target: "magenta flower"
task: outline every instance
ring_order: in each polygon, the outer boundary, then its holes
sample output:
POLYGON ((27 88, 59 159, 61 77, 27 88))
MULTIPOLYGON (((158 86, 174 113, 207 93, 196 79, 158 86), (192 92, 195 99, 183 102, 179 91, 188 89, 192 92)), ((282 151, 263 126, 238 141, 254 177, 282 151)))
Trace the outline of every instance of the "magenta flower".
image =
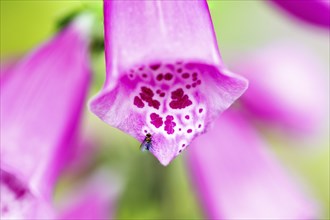
POLYGON ((241 98, 246 110, 256 119, 263 122, 285 131, 306 136, 306 134, 318 133, 324 124, 324 119, 328 112, 327 100, 328 98, 326 72, 317 61, 310 51, 290 45, 276 44, 257 52, 244 56, 243 61, 237 63, 236 71, 245 76, 250 82, 249 88, 245 94, 241 98))
POLYGON ((1 78, 1 118, 0 122, 1 130, 1 218, 27 219, 52 218, 50 204, 54 185, 61 169, 65 166, 67 157, 71 150, 70 145, 74 139, 90 79, 88 52, 88 28, 86 22, 90 22, 88 17, 82 16, 51 40, 34 51, 27 56, 1 78))
POLYGON ((246 80, 228 71, 222 63, 206 1, 108 1, 104 0, 104 16, 106 63, 107 76, 104 88, 91 103, 91 110, 99 117, 107 123, 133 136, 142 142, 148 133, 152 134, 150 151, 155 155, 162 164, 166 165, 189 145, 194 138, 205 131, 210 123, 218 114, 226 109, 243 93, 247 86, 246 80))
POLYGON ((288 12, 300 19, 315 25, 317 25, 324 28, 330 29, 330 1, 328 0, 272 0, 272 2, 287 12, 288 12))
POLYGON ((240 113, 230 110, 225 113, 216 121, 215 126, 206 134, 196 139, 192 144, 188 156, 191 174, 197 188, 200 201, 204 207, 208 218, 213 219, 315 219, 316 215, 316 211, 313 203, 301 194, 298 186, 291 181, 280 166, 276 162, 275 158, 267 150, 267 144, 261 139, 256 131, 246 119, 240 113))

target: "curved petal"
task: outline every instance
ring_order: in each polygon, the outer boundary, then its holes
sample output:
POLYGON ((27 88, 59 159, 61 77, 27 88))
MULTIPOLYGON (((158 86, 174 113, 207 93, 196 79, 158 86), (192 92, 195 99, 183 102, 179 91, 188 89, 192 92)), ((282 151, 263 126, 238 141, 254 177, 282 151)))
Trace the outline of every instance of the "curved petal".
POLYGON ((315 219, 316 215, 314 204, 301 194, 297 187, 284 172, 267 150, 266 144, 260 138, 256 132, 245 119, 236 112, 229 110, 222 115, 215 123, 215 127, 206 134, 196 139, 191 146, 188 155, 188 164, 191 172, 192 180, 194 180, 201 202, 205 209, 207 216, 211 219, 315 219))
POLYGON ((328 98, 326 73, 314 55, 310 51, 287 44, 276 44, 253 53, 246 55, 243 61, 237 63, 237 71, 249 79, 250 83, 249 88, 240 100, 242 101, 246 110, 255 118, 259 120, 272 125, 286 132, 290 131, 291 133, 304 135, 316 133, 322 127, 328 111, 328 98))
POLYGON ((106 66, 107 75, 105 84, 103 89, 91 103, 91 110, 99 117, 107 123, 128 133, 142 142, 149 132, 152 136, 152 146, 150 150, 162 164, 166 165, 184 149, 194 137, 203 132, 213 118, 232 104, 244 91, 247 85, 246 80, 230 72, 224 67, 220 57, 208 8, 206 1, 110 1, 104 0, 104 7, 106 66))
POLYGON ((0 188, 1 192, 0 203, 0 209, 1 219, 55 219, 55 212, 52 208, 51 204, 46 200, 37 197, 31 192, 29 188, 13 175, 1 169, 0 172, 1 177, 0 180, 0 188))
POLYGON ((300 19, 315 25, 317 25, 324 28, 330 29, 330 1, 328 0, 272 0, 272 2, 284 10, 290 13, 300 19))
MULTIPOLYGON (((64 166, 70 150, 70 144, 75 135, 79 122, 90 79, 88 52, 88 36, 84 27, 87 17, 81 17, 52 39, 28 55, 13 68, 1 80, 0 107, 1 113, 0 128, 1 140, 1 170, 7 173, 17 182, 28 192, 31 198, 49 201, 56 180, 60 169, 64 166)), ((4 213, 4 218, 14 212, 21 212, 18 206, 11 205, 9 206, 18 208, 4 213)), ((3 187, 11 188, 8 183, 1 180, 3 187)), ((28 219, 33 219, 37 216, 24 216, 28 219)), ((15 204, 21 200, 10 201, 15 204)), ((32 215, 35 210, 31 208, 30 213, 32 215)))

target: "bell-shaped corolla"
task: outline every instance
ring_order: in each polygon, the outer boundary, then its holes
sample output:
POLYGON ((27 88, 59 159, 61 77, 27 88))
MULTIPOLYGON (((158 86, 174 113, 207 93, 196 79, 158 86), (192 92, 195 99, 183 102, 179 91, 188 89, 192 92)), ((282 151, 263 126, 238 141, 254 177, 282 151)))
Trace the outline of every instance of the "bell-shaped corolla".
POLYGON ((88 35, 91 24, 91 18, 86 15, 82 15, 52 39, 45 43, 28 55, 7 72, 1 76, 0 99, 1 118, 0 122, 1 146, 1 218, 8 219, 47 219, 53 216, 50 206, 54 185, 61 170, 66 163, 67 157, 71 150, 70 146, 75 136, 83 108, 90 79, 89 59, 88 55, 89 39, 88 35))
POLYGON ((206 1, 110 1, 104 0, 104 7, 105 51, 106 57, 106 79, 104 87, 91 103, 91 110, 105 122, 131 135, 142 142, 146 139, 148 133, 152 135, 143 149, 149 149, 163 165, 167 165, 174 158, 198 135, 204 132, 213 118, 230 106, 245 90, 248 82, 243 78, 230 72, 225 68, 220 56, 210 15, 206 1))

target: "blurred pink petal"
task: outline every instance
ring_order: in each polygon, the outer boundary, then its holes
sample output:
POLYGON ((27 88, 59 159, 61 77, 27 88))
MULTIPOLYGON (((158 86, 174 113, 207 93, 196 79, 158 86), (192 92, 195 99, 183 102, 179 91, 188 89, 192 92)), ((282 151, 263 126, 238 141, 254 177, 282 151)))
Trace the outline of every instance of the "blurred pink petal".
POLYGON ((13 220, 22 219, 54 219, 55 213, 49 201, 41 197, 36 198, 36 197, 24 183, 18 179, 13 175, 1 169, 0 170, 0 189, 1 193, 0 202, 0 213, 1 219, 15 219, 13 220))
POLYGON ((314 207, 311 201, 302 195, 298 188, 284 172, 267 150, 267 146, 260 138, 256 132, 247 121, 234 111, 229 110, 222 115, 215 123, 215 127, 211 129, 207 134, 196 139, 191 146, 188 156, 189 165, 192 177, 195 182, 201 202, 205 209, 208 218, 213 219, 313 219, 316 217, 314 207))
POLYGON ((133 136, 142 142, 148 132, 152 134, 152 146, 150 150, 163 165, 167 165, 198 135, 205 131, 210 121, 221 112, 226 109, 243 93, 247 86, 246 80, 230 72, 224 67, 219 53, 211 19, 206 1, 110 1, 104 0, 104 10, 106 65, 107 74, 105 84, 103 89, 91 103, 91 110, 99 117, 107 123, 133 136))
POLYGON ((1 188, 6 189, 6 195, 1 198, 1 209, 5 208, 6 212, 1 212, 2 218, 9 218, 13 216, 29 219, 45 218, 37 214, 33 204, 42 203, 41 201, 49 201, 60 169, 64 166, 70 149, 70 144, 75 135, 79 121, 90 78, 88 52, 88 39, 85 25, 86 17, 81 17, 51 40, 41 46, 15 65, 5 77, 1 78, 1 122, 1 169, 5 176, 1 175, 1 188), (16 196, 16 185, 24 192, 22 196, 16 196), (20 206, 26 207, 32 205, 24 211, 20 206))
POLYGON ((109 174, 108 168, 106 172, 100 172, 96 174, 92 177, 85 183, 74 191, 67 195, 66 202, 62 204, 62 210, 59 218, 64 220, 75 219, 73 220, 82 219, 91 219, 95 220, 102 219, 113 219, 115 214, 115 203, 121 188, 118 177, 112 174, 109 174))
POLYGON ((317 25, 324 28, 330 29, 330 1, 328 0, 272 0, 272 2, 287 12, 288 12, 300 19, 315 25, 317 25))
POLYGON ((309 51, 289 45, 279 44, 261 50, 261 51, 246 55, 243 61, 236 63, 237 71, 246 77, 250 82, 249 88, 245 94, 241 98, 245 108, 256 118, 273 125, 281 129, 286 132, 291 131, 292 133, 305 135, 315 133, 321 129, 324 125, 324 119, 327 114, 328 104, 328 98, 326 74, 316 57, 309 51))

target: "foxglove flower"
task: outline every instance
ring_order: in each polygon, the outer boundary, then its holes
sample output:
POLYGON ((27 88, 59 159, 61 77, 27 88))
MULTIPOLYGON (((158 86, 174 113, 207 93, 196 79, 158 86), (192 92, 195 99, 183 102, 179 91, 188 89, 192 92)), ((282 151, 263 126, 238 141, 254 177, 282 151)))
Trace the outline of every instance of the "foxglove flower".
POLYGON ((184 149, 198 135, 204 132, 214 117, 227 108, 243 93, 247 86, 246 80, 228 71, 222 63, 206 1, 110 1, 104 0, 104 15, 106 66, 107 73, 104 88, 91 103, 91 110, 99 117, 107 123, 133 136, 142 142, 149 132, 152 136, 150 151, 155 155, 162 164, 166 165, 184 149))
POLYGON ((242 62, 237 62, 236 67, 236 71, 245 76, 250 82, 250 86, 246 93, 242 96, 241 100, 246 110, 256 119, 287 132, 297 135, 315 134, 322 129, 329 107, 326 103, 328 98, 326 72, 322 67, 311 51, 296 47, 292 45, 280 44, 276 44, 245 56, 242 62))
POLYGON ((315 25, 325 28, 330 29, 330 1, 328 0, 272 0, 272 2, 287 12, 288 12, 300 19, 315 25))
POLYGON ((213 219, 316 219, 316 210, 313 202, 304 197, 296 184, 291 181, 267 149, 267 145, 260 137, 248 121, 237 112, 229 110, 215 122, 215 126, 206 134, 196 139, 191 146, 188 155, 188 162, 192 177, 196 185, 200 201, 204 207, 208 218, 213 219))
POLYGON ((74 138, 90 79, 88 53, 88 33, 90 18, 83 15, 51 40, 32 52, 1 78, 0 108, 1 112, 1 143, 1 218, 27 219, 52 218, 49 205, 54 185, 60 170, 65 165, 66 157, 70 151, 70 142, 74 138))

